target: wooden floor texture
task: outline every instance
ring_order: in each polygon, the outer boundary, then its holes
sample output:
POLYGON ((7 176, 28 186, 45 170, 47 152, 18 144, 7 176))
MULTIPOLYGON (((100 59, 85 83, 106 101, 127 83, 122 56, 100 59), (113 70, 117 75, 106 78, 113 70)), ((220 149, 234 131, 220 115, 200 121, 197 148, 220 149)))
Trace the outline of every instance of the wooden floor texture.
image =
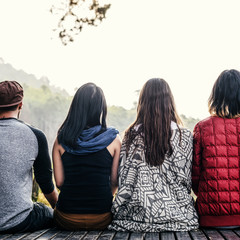
POLYGON ((46 229, 48 230, 43 230, 32 233, 28 233, 8 234, 0 235, 1 240, 36 240, 49 240, 47 239, 61 240, 65 239, 66 240, 233 240, 240 239, 240 229, 236 230, 226 230, 204 229, 186 232, 173 232, 151 233, 131 233, 123 232, 101 231, 80 231, 78 232, 62 231, 55 229, 46 229))

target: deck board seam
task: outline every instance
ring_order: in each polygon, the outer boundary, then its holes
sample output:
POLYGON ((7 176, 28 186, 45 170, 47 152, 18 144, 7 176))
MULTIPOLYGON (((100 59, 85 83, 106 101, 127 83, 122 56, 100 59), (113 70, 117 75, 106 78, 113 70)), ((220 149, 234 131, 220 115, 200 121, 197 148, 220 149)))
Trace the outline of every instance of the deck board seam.
POLYGON ((228 240, 221 231, 222 230, 218 230, 217 228, 217 232, 225 239, 223 240, 228 240))
POLYGON ((207 233, 204 229, 201 229, 201 230, 208 240, 211 240, 211 236, 210 238, 207 233))
MULTIPOLYGON (((31 240, 35 240, 41 236, 51 230, 49 229, 48 229, 44 231, 38 235, 34 238, 31 240)), ((31 235, 30 233, 28 236, 31 235)))
POLYGON ((78 240, 80 240, 84 239, 84 238, 87 234, 89 232, 86 231, 84 235, 78 240))
POLYGON ((240 237, 240 233, 239 233, 235 230, 233 230, 234 233, 239 237, 240 237))

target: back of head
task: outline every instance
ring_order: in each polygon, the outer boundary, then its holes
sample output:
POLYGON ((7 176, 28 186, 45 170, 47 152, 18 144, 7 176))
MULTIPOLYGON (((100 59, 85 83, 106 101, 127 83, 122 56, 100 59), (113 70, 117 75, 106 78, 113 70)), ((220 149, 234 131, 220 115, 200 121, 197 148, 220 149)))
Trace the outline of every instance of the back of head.
POLYGON ((236 70, 232 69, 233 70, 226 70, 221 73, 214 84, 211 94, 208 101, 209 111, 211 115, 216 115, 220 117, 227 118, 233 118, 240 114, 240 72, 236 70))
POLYGON ((21 85, 18 82, 14 81, 2 81, 4 82, 0 82, 0 111, 3 112, 12 111, 16 109, 19 103, 20 104, 22 102, 23 98, 23 89, 21 85))
POLYGON ((171 120, 179 124, 181 121, 176 111, 174 100, 172 93, 169 86, 165 80, 157 78, 154 78, 147 81, 143 87, 140 94, 137 111, 137 119, 130 127, 126 132, 126 140, 127 150, 133 140, 138 134, 142 134, 144 140, 145 148, 145 154, 146 160, 149 164, 153 166, 157 166, 162 164, 167 153, 171 155, 172 153, 172 148, 170 143, 171 133, 171 120))
POLYGON ((77 139, 80 135, 84 129, 92 127, 97 125, 101 125, 103 129, 106 128, 106 121, 107 107, 105 97, 101 88, 100 88, 93 83, 86 83, 79 88, 75 94, 73 99, 67 116, 64 122, 60 128, 58 134, 58 139, 59 143, 63 143, 68 146, 73 147, 75 146, 77 139))

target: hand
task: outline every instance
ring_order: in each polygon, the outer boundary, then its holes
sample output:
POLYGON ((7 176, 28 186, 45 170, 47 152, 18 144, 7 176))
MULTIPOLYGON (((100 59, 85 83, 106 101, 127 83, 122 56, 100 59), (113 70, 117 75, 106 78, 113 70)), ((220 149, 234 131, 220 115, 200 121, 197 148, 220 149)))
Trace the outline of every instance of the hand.
POLYGON ((56 189, 54 189, 53 192, 52 192, 48 194, 44 194, 46 198, 50 204, 53 209, 54 209, 58 199, 58 193, 56 189))

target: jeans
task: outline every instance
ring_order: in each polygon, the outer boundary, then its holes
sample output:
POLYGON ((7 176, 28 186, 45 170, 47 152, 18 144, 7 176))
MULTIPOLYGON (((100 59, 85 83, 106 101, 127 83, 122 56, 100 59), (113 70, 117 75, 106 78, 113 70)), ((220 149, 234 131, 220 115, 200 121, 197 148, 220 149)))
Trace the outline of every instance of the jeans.
POLYGON ((26 232, 33 232, 42 229, 53 227, 53 209, 52 209, 41 203, 34 203, 33 208, 33 209, 25 220, 16 226, 3 232, 0 233, 7 233, 26 232))

